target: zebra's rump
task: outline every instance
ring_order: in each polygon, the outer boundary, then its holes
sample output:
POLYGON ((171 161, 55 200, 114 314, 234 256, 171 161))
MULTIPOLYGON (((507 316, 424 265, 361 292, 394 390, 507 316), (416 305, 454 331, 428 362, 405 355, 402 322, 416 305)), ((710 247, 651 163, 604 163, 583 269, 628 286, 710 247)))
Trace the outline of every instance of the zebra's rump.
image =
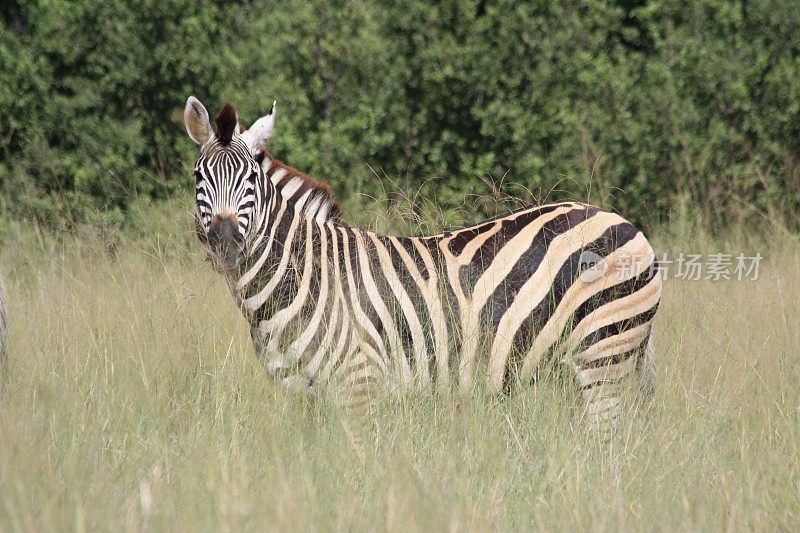
MULTIPOLYGON (((439 274, 439 289, 444 307, 448 333, 448 349, 424 347, 431 356, 429 363, 430 380, 445 378, 434 369, 446 367, 433 360, 438 355, 449 353, 449 377, 458 381, 462 389, 472 385, 475 366, 488 362, 489 384, 495 390, 508 390, 515 378, 530 379, 540 364, 559 347, 579 353, 608 339, 615 339, 625 348, 633 342, 623 342, 624 332, 650 323, 661 291, 652 248, 637 228, 619 216, 585 204, 562 203, 521 209, 473 226, 435 236, 418 238, 417 247, 428 250, 439 274)), ((394 259, 395 281, 404 285, 406 291, 421 295, 430 287, 420 286, 421 276, 407 273, 407 263, 394 259)), ((431 311, 422 296, 414 299, 414 311, 421 324, 427 324, 425 341, 429 345, 436 345, 430 322, 431 311)), ((414 338, 408 333, 409 312, 399 313, 398 324, 406 353, 415 351, 414 338)), ((406 249, 413 248, 415 237, 397 240, 406 249)), ((382 294, 392 295, 388 276, 382 294)), ((604 362, 602 354, 590 362, 596 366, 604 362)), ((376 265, 376 271, 387 271, 384 265, 376 265)))

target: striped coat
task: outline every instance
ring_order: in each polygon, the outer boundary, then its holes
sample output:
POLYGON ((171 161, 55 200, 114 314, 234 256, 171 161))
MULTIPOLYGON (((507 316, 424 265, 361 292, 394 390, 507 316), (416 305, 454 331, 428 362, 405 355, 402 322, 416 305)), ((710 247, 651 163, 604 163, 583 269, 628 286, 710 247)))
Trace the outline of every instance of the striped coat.
POLYGON ((662 287, 651 246, 641 232, 619 215, 582 203, 568 202, 523 208, 462 229, 424 237, 387 236, 345 225, 327 186, 283 164, 261 149, 262 139, 226 133, 225 108, 217 118, 219 133, 206 138, 196 169, 198 180, 198 230, 219 268, 228 276, 232 291, 251 326, 254 343, 270 374, 290 388, 314 388, 335 383, 352 405, 362 403, 377 384, 401 391, 416 388, 467 395, 479 381, 496 393, 512 391, 519 382, 531 382, 546 363, 557 357, 571 367, 591 423, 607 425, 617 417, 623 386, 648 372, 652 353, 650 334, 662 287), (234 252, 221 248, 220 234, 230 234, 234 252), (251 173, 252 183, 242 177, 251 173))

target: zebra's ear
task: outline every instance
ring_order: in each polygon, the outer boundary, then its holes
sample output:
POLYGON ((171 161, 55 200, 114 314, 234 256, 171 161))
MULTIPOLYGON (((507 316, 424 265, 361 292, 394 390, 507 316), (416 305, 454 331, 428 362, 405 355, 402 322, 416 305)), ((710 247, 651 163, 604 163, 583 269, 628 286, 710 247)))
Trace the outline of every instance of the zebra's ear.
POLYGON ((254 156, 259 152, 265 143, 272 135, 276 110, 276 102, 273 102, 273 106, 268 114, 260 118, 246 131, 242 134, 242 138, 246 143, 254 156))
POLYGON ((213 134, 207 110, 199 100, 191 95, 187 100, 186 106, 184 112, 184 119, 187 132, 191 139, 199 146, 204 145, 213 134))

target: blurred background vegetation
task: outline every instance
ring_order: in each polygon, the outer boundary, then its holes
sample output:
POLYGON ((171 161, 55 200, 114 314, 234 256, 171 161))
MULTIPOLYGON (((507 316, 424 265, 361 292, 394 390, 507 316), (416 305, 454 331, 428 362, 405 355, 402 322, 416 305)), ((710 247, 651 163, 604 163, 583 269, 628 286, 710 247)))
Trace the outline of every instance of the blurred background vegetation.
POLYGON ((432 204, 470 219, 492 214, 509 196, 532 202, 570 197, 609 206, 648 228, 667 223, 675 213, 688 214, 698 224, 719 229, 774 219, 797 230, 800 213, 800 9, 796 0, 697 1, 631 0, 561 2, 377 0, 373 2, 156 0, 5 0, 0 8, 0 206, 5 219, 32 220, 45 227, 65 229, 96 222, 125 226, 135 205, 191 195, 190 169, 197 152, 183 131, 182 110, 187 95, 195 94, 214 112, 226 99, 236 105, 244 122, 251 123, 277 99, 279 122, 270 149, 281 159, 328 182, 351 210, 368 201, 395 203, 404 197, 418 213, 432 204))

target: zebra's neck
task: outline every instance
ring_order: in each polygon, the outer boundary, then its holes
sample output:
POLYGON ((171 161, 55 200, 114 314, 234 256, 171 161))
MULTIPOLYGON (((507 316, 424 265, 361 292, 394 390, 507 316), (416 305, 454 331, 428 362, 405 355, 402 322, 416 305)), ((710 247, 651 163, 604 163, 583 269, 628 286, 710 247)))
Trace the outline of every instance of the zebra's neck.
POLYGON ((328 186, 297 170, 282 163, 266 153, 262 163, 264 179, 256 191, 252 230, 249 235, 244 259, 238 271, 229 282, 234 293, 247 315, 254 310, 255 304, 263 300, 263 293, 274 291, 282 282, 288 268, 292 267, 293 250, 310 238, 309 227, 340 223, 340 209, 328 186), (253 298, 260 293, 261 298, 253 298))
POLYGON ((288 166, 266 153, 262 162, 262 169, 266 178, 262 198, 262 205, 266 216, 264 221, 268 224, 276 218, 269 219, 269 215, 274 214, 284 201, 295 211, 303 210, 319 222, 338 221, 342 218, 339 204, 334 198, 329 185, 318 181, 312 177, 294 168, 288 166))

